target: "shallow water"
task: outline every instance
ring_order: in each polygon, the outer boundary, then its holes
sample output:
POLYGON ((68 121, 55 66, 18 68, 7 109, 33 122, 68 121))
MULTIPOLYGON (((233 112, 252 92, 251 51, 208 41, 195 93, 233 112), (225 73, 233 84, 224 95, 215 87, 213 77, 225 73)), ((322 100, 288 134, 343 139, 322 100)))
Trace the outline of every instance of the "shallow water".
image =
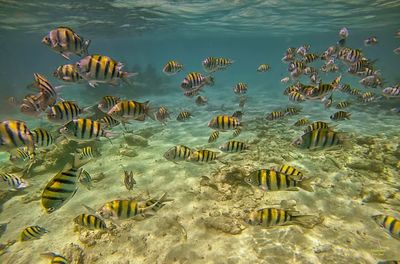
MULTIPOLYGON (((0 120, 24 120, 30 130, 39 127, 49 130, 59 141, 47 149, 37 149, 36 162, 28 174, 10 162, 8 151, 0 152, 1 172, 22 175, 30 184, 25 190, 0 192, 0 223, 8 222, 7 229, 0 237, 0 243, 18 240, 0 255, 0 263, 50 263, 41 253, 54 252, 64 256, 72 263, 374 263, 382 260, 400 259, 399 240, 391 236, 372 219, 372 215, 385 214, 400 219, 399 171, 400 167, 399 114, 390 110, 400 107, 400 97, 388 99, 382 96, 382 88, 399 84, 399 57, 392 51, 400 45, 400 40, 394 36, 398 29, 399 1, 379 1, 360 5, 358 1, 319 2, 314 5, 300 1, 277 2, 273 1, 192 1, 149 1, 145 3, 81 1, 52 1, 28 2, 0 1, 0 56, 0 87, 3 101, 0 107, 0 120), (111 142, 105 138, 85 143, 63 140, 58 131, 63 125, 49 122, 44 112, 37 119, 21 113, 18 105, 8 104, 7 99, 14 96, 18 101, 36 91, 25 87, 33 82, 33 73, 42 73, 54 86, 63 85, 59 92, 62 99, 75 101, 82 107, 96 106, 104 95, 113 95, 140 102, 149 100, 152 110, 164 105, 172 115, 165 125, 148 117, 144 122, 131 121, 126 132, 121 125, 112 129, 111 142), (341 84, 347 83, 363 92, 373 91, 379 98, 369 103, 360 102, 356 97, 334 90, 332 107, 326 111, 320 100, 292 103, 282 91, 296 80, 284 85, 280 80, 289 75, 288 64, 281 61, 287 48, 310 43, 312 52, 320 54, 339 40, 338 32, 344 25, 351 31, 345 46, 361 49, 366 58, 373 60, 384 81, 383 87, 365 88, 358 82, 362 78, 346 73, 348 66, 338 60, 339 72, 320 74, 323 83, 328 83, 342 74, 341 84), (70 62, 41 43, 43 35, 60 25, 69 26, 86 39, 91 39, 89 53, 107 55, 124 63, 124 70, 140 73, 130 79, 132 86, 121 82, 119 86, 101 84, 95 88, 89 86, 86 81, 78 84, 65 83, 53 77, 53 72, 57 66, 78 61, 79 57, 72 54, 70 62), (77 193, 58 210, 48 215, 41 206, 41 195, 47 183, 70 160, 75 149, 89 145, 99 154, 83 167, 93 178, 93 187, 89 190, 79 183, 77 193), (97 209, 107 202, 117 199, 147 200, 151 197, 160 197, 165 192, 170 200, 150 218, 106 221, 109 231, 90 230, 76 226, 72 220, 81 213, 89 213, 83 205, 97 209), (312 178, 313 193, 303 190, 266 192, 243 181, 252 171, 288 164, 300 169, 306 178, 312 178), (303 134, 304 127, 292 126, 301 117, 328 122, 344 137, 344 143, 339 147, 314 151, 297 148, 290 143, 303 134), (227 69, 213 73, 215 86, 206 86, 200 94, 208 98, 208 105, 196 106, 194 99, 183 96, 180 84, 188 72, 195 71, 204 72, 201 62, 208 56, 221 56, 235 60, 227 69), (284 203, 296 203, 292 209, 303 215, 312 215, 321 220, 311 229, 296 224, 266 228, 249 225, 245 220, 250 211, 266 207, 285 208, 284 203), (215 143, 207 143, 212 131, 207 125, 212 117, 223 114, 229 115, 238 110, 244 111, 242 133, 234 139, 247 143, 250 149, 240 153, 222 154, 217 148, 232 138, 232 131, 222 132, 215 143), (181 144, 196 149, 206 148, 218 152, 218 161, 202 164, 187 161, 173 162, 165 159, 163 155, 169 148, 181 144), (38 225, 49 230, 41 239, 23 242, 18 241, 23 227, 38 225), (301 107, 300 114, 273 121, 264 119, 269 112, 284 109, 288 106, 301 107), (352 105, 343 111, 351 112, 351 119, 337 122, 328 117, 338 110, 333 106, 344 100, 352 101, 352 105), (239 106, 239 97, 233 93, 233 86, 240 81, 248 84, 247 100, 243 110, 239 106), (184 64, 184 70, 173 76, 163 74, 162 69, 166 62, 173 59, 184 64), (136 184, 130 192, 124 185, 124 170, 133 171, 136 184), (185 109, 194 116, 186 122, 176 122, 177 114, 185 109), (379 42, 376 46, 364 47, 363 40, 370 36, 378 36, 379 42), (268 72, 260 73, 255 70, 263 62, 272 66, 268 72)), ((325 62, 318 60, 310 65, 319 68, 325 62)), ((310 81, 304 74, 299 80, 306 85, 310 81)), ((97 118, 93 107, 87 115, 97 118)))

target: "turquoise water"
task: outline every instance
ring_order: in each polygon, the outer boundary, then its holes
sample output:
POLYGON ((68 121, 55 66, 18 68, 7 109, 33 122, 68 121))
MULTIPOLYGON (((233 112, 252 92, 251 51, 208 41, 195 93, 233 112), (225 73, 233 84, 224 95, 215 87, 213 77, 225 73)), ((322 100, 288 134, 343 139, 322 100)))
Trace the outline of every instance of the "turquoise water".
MULTIPOLYGON (((399 260, 399 222, 392 221, 392 236, 371 217, 380 214, 400 219, 399 173, 400 161, 399 113, 392 110, 400 107, 399 95, 387 99, 382 92, 384 88, 400 86, 399 55, 393 51, 400 46, 398 15, 400 10, 400 1, 339 1, 335 3, 324 1, 157 1, 0 1, 0 88, 1 92, 0 121, 22 120, 30 131, 39 127, 50 131, 56 142, 47 148, 35 147, 35 162, 28 171, 29 160, 22 165, 8 161, 16 147, 0 150, 0 173, 19 176, 30 185, 21 190, 9 190, 7 182, 0 179, 0 223, 7 223, 7 228, 0 236, 1 250, 0 263, 50 263, 51 259, 40 255, 50 251, 65 257, 71 263, 375 263, 385 260, 399 260), (139 102, 150 101, 150 112, 143 122, 130 119, 126 127, 105 128, 112 142, 104 137, 83 142, 67 139, 59 132, 66 122, 54 123, 47 118, 48 107, 35 118, 20 112, 22 98, 39 90, 26 87, 34 81, 33 73, 41 73, 55 87, 59 85, 57 102, 70 99, 87 111, 80 116, 96 120, 104 116, 97 107, 103 96, 110 95, 139 102), (287 64, 281 60, 288 48, 309 44, 311 53, 320 55, 330 46, 337 46, 339 29, 347 26, 349 33, 345 47, 359 49, 384 82, 379 88, 363 87, 359 82, 363 77, 348 74, 349 62, 335 58, 340 71, 326 74, 319 70, 320 82, 328 84, 341 75, 339 86, 324 96, 333 95, 333 105, 327 110, 321 100, 290 101, 283 93, 284 89, 298 81, 306 85, 311 84, 306 74, 285 84, 280 80, 290 75, 287 64), (85 79, 78 83, 66 83, 52 76, 54 71, 60 65, 77 62, 85 56, 70 55, 70 62, 40 42, 46 34, 60 26, 68 26, 90 43, 89 54, 106 55, 124 64, 123 71, 139 73, 115 86, 104 82, 93 89, 85 79), (78 181, 76 192, 65 204, 48 214, 42 204, 43 193, 51 179, 65 168, 76 150, 90 145, 96 155, 83 167, 91 176, 93 186, 89 189, 78 181), (303 184, 310 179, 313 193, 303 189, 268 191, 246 183, 247 178, 256 170, 278 168, 283 165, 293 166, 304 174, 303 184), (291 143, 304 134, 304 128, 292 125, 300 118, 327 122, 343 141, 337 146, 315 150, 297 148, 291 143), (168 201, 158 210, 150 208, 152 215, 122 219, 111 219, 99 213, 105 203, 118 199, 143 202, 165 194, 168 201), (295 221, 282 225, 250 225, 248 219, 250 214, 261 208, 277 208, 298 215, 309 215, 316 224, 310 229, 295 221), (192 71, 215 77, 215 85, 202 87, 200 94, 209 100, 206 106, 197 106, 194 98, 185 97, 180 86, 186 75, 192 71), (212 131, 207 125, 214 116, 230 115, 239 110, 243 111, 240 136, 233 138, 233 130, 221 131, 217 142, 207 143, 212 131), (178 161, 167 160, 164 156, 169 149, 182 144, 196 150, 206 149, 216 152, 217 160, 212 162, 178 161), (74 223, 74 219, 82 213, 95 215, 107 225, 107 230, 91 230, 74 223), (208 73, 203 70, 202 61, 211 56, 227 58, 235 61, 224 70, 208 73), (377 95, 372 102, 362 102, 359 98, 339 91, 343 84, 377 95), (20 235, 24 228, 36 225, 49 231, 40 238, 21 242, 20 235), (300 114, 272 121, 265 120, 270 112, 283 110, 290 105, 301 108, 300 114), (249 149, 238 153, 223 153, 218 148, 232 139, 248 144, 249 149), (345 100, 352 104, 344 110, 351 113, 350 120, 334 121, 329 117, 337 111, 336 104, 345 100), (163 73, 163 67, 170 59, 183 63, 183 70, 170 76, 163 73), (239 81, 248 84, 244 108, 239 107, 239 97, 232 90, 239 81), (162 106, 169 110, 171 118, 163 124, 153 118, 153 114, 162 106), (133 172, 136 183, 131 191, 124 184, 124 170, 133 172), (189 111, 193 117, 185 122, 175 120, 181 111, 189 111), (363 40, 372 36, 378 37, 378 44, 366 47, 363 40), (271 68, 266 72, 257 72, 258 65, 267 63, 271 68)), ((319 69, 326 62, 319 59, 309 65, 319 69)))

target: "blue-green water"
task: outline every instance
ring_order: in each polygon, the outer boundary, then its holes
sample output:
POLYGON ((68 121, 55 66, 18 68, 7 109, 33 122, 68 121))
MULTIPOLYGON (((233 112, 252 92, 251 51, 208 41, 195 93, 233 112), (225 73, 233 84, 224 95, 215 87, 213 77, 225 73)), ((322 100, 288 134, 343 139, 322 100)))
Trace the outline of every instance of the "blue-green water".
MULTIPOLYGON (((28 172, 25 165, 9 162, 9 156, 16 148, 1 149, 0 173, 19 176, 30 184, 24 190, 10 191, 5 181, 0 180, 0 223, 7 223, 7 229, 0 235, 0 243, 8 246, 1 251, 0 263, 50 263, 51 259, 40 255, 46 251, 62 255, 71 263, 373 263, 380 261, 400 259, 399 222, 391 221, 392 236, 371 217, 378 214, 400 219, 399 169, 400 159, 399 113, 392 110, 400 107, 400 97, 385 98, 382 91, 386 87, 399 87, 400 56, 393 51, 400 46, 399 29, 400 1, 336 1, 87 1, 0 1, 0 121, 19 120, 26 122, 28 129, 43 128, 51 133, 57 143, 47 148, 35 147, 35 162, 28 172), (34 81, 33 73, 43 74, 53 86, 60 86, 57 102, 69 100, 88 110, 81 116, 96 120, 105 115, 96 109, 103 96, 114 95, 124 100, 149 101, 152 113, 162 106, 169 110, 171 118, 164 124, 147 116, 144 122, 131 119, 124 129, 121 125, 109 130, 111 142, 105 138, 78 143, 74 140, 67 140, 58 132, 65 124, 51 122, 47 116, 50 106, 35 118, 20 112, 22 98, 39 90, 26 88, 34 81), (290 101, 283 90, 299 81, 307 86, 311 83, 305 74, 284 84, 280 80, 290 75, 287 64, 281 60, 288 48, 309 44, 311 53, 321 55, 329 46, 337 46, 339 29, 346 26, 350 32, 344 47, 358 49, 384 82, 378 88, 364 87, 358 82, 364 77, 348 74, 349 62, 335 58, 339 71, 325 74, 319 70, 320 83, 330 83, 341 74, 340 85, 325 96, 333 95, 333 105, 327 110, 321 100, 290 101), (123 71, 139 73, 127 83, 120 81, 119 85, 101 84, 94 88, 85 80, 79 83, 67 83, 53 77, 53 72, 58 66, 79 61, 80 57, 73 54, 69 62, 41 42, 43 36, 59 26, 68 26, 85 39, 91 40, 88 53, 106 55, 124 64, 123 71), (50 180, 70 161, 75 150, 90 145, 97 154, 84 168, 91 176, 93 181, 90 190, 80 183, 76 185, 77 191, 62 207, 49 214, 42 206, 43 192, 50 180), (303 173, 306 180, 311 179, 313 192, 307 192, 301 188, 294 191, 266 191, 246 183, 245 178, 260 169, 278 168, 282 165, 292 165, 303 173), (203 87, 200 94, 208 99, 207 106, 197 106, 194 98, 184 97, 180 84, 189 72, 199 72, 208 77, 201 62, 209 56, 229 58, 235 62, 230 67, 210 74, 215 78, 215 85, 203 87), (164 194, 170 199, 163 207, 144 219, 109 219, 98 212, 106 202, 118 199, 145 201, 164 194), (296 148, 292 142, 304 134, 304 128, 292 125, 300 118, 327 122, 343 141, 336 147, 313 150, 296 148), (248 224, 248 216, 256 210, 269 207, 283 209, 294 214, 310 215, 318 222, 313 228, 307 228, 295 222, 269 227, 248 224), (221 131, 217 142, 207 143, 212 130, 207 125, 217 115, 229 115, 238 110, 244 111, 240 135, 233 139, 232 130, 221 131), (186 145, 194 151, 204 149, 217 153, 217 161, 200 163, 190 160, 170 161, 163 154, 176 145, 186 145), (73 219, 83 213, 96 215, 107 223, 108 230, 90 230, 74 223, 73 219), (24 227, 39 225, 49 231, 39 239, 21 242, 20 235, 24 227), (358 97, 339 91, 343 84, 375 94, 373 102, 364 102, 358 97), (268 113, 284 110, 288 105, 301 108, 300 114, 272 121, 265 120, 268 113), (238 153, 223 153, 218 148, 229 140, 237 140, 249 146, 248 150, 238 153), (350 120, 334 121, 329 117, 337 111, 336 104, 345 100, 352 104, 344 110, 352 114, 350 120), (184 64, 184 70, 169 77, 161 71, 170 59, 184 64), (244 81, 248 86, 245 107, 239 107, 239 96, 233 92, 233 86, 244 81), (136 183, 131 191, 124 184, 124 170, 132 171, 136 183), (189 111, 193 117, 184 123, 175 120, 181 111, 189 111), (364 46, 364 40, 372 35, 378 38, 378 45, 364 46), (259 73, 256 68, 263 63, 270 64, 270 71, 259 73), (97 212, 85 209, 84 204, 97 212)), ((319 59, 309 65, 319 69, 326 62, 319 59)))

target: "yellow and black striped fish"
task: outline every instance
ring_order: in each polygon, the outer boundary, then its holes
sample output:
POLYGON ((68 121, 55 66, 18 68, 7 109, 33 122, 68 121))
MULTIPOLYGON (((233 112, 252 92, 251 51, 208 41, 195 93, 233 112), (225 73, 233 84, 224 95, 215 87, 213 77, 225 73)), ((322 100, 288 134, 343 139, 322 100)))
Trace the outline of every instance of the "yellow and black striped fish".
POLYGON ((292 166, 288 165, 282 165, 279 169, 278 171, 284 174, 286 174, 292 176, 293 179, 297 180, 301 180, 303 176, 302 172, 299 171, 299 170, 292 166))
POLYGON ((183 80, 181 83, 181 88, 185 91, 189 91, 199 89, 206 85, 213 86, 214 84, 214 78, 211 76, 204 77, 201 73, 195 72, 190 72, 183 80))
POLYGON ((34 153, 34 143, 33 136, 31 132, 27 127, 25 122, 21 121, 13 120, 7 120, 0 122, 0 150, 6 150, 4 151, 11 150, 17 148, 27 146, 29 153, 34 153))
POLYGON ((288 94, 290 100, 296 102, 301 102, 305 101, 305 97, 300 93, 296 91, 293 91, 288 94))
POLYGON ((76 33, 70 28, 66 27, 59 27, 53 30, 52 30, 42 39, 42 43, 48 46, 56 52, 57 52, 65 58, 70 60, 69 55, 74 54, 81 56, 88 54, 88 47, 90 44, 90 40, 85 40, 76 33))
POLYGON ((341 138, 339 133, 324 128, 322 129, 316 129, 311 131, 304 134, 293 142, 294 143, 292 144, 301 149, 323 149, 336 146, 342 144, 343 140, 341 138))
POLYGON ((155 210, 153 209, 158 207, 165 202, 166 192, 161 197, 157 199, 153 198, 146 201, 139 201, 130 199, 122 200, 115 200, 108 202, 101 207, 99 211, 101 216, 107 219, 109 218, 121 220, 125 219, 134 218, 139 216, 144 217, 147 215, 153 215, 155 210))
POLYGON ((92 178, 89 172, 83 169, 81 174, 79 178, 79 182, 89 190, 91 190, 93 187, 92 182, 92 178))
POLYGON ((183 70, 183 65, 176 61, 172 60, 170 61, 168 61, 163 68, 163 72, 167 75, 173 75, 183 70))
POLYGON ((169 111, 168 111, 166 107, 162 106, 158 109, 158 111, 154 114, 155 116, 155 120, 156 120, 164 124, 166 123, 166 122, 170 117, 169 111))
POLYGON ((303 61, 305 63, 310 63, 318 59, 320 57, 316 54, 312 53, 309 53, 305 55, 303 61))
POLYGON ((244 94, 248 91, 247 90, 248 85, 245 83, 239 82, 241 83, 237 83, 233 89, 234 93, 237 94, 244 94))
POLYGON ((227 142, 218 148, 221 150, 221 151, 230 153, 239 152, 249 149, 249 146, 243 142, 232 140, 227 142))
POLYGON ((257 69, 258 72, 265 72, 269 70, 270 68, 271 67, 267 64, 261 64, 257 69))
POLYGON ((100 101, 98 105, 98 109, 105 113, 108 113, 116 104, 120 102, 120 98, 115 96, 104 96, 101 101, 100 101))
POLYGON ((73 221, 80 226, 84 227, 91 230, 106 230, 107 228, 106 224, 105 224, 104 220, 94 215, 88 214, 82 214, 75 217, 73 221))
POLYGON ((319 85, 312 90, 310 91, 312 92, 307 95, 307 98, 314 99, 318 99, 323 97, 334 90, 336 88, 331 84, 324 84, 320 83, 319 85))
POLYGON ((271 191, 294 190, 298 190, 298 188, 301 188, 312 193, 313 189, 310 185, 310 179, 302 180, 295 180, 296 176, 286 174, 269 169, 261 169, 252 172, 249 176, 245 177, 245 182, 249 184, 257 187, 265 191, 271 191))
POLYGON ((104 117, 99 120, 98 120, 104 129, 105 128, 112 128, 117 126, 121 123, 119 121, 108 115, 105 115, 104 117))
POLYGON ((20 237, 20 241, 24 241, 40 239, 45 233, 47 233, 49 232, 45 229, 39 226, 31 226, 27 227, 21 232, 20 237))
POLYGON ((144 121, 146 116, 150 117, 150 118, 154 119, 154 115, 153 117, 149 112, 150 107, 149 102, 150 101, 147 101, 143 103, 137 102, 133 100, 122 100, 115 105, 108 111, 108 115, 121 122, 125 122, 130 119, 140 121, 144 121))
POLYGON ((366 59, 362 59, 358 61, 351 64, 351 65, 347 71, 348 73, 353 74, 358 74, 359 72, 363 72, 368 69, 372 74, 371 74, 364 73, 360 75, 363 76, 375 75, 373 74, 377 72, 374 72, 371 67, 373 67, 373 63, 366 59))
POLYGON ((343 92, 348 93, 352 90, 351 86, 348 84, 343 84, 342 86, 341 84, 339 90, 343 92))
POLYGON ((274 111, 270 113, 269 113, 266 118, 268 120, 275 120, 283 118, 285 115, 285 113, 281 111, 274 111))
POLYGON ((179 113, 177 117, 177 121, 184 122, 188 120, 188 119, 192 117, 191 113, 190 113, 186 111, 183 111, 179 113))
POLYGON ((310 123, 310 120, 306 118, 301 118, 303 119, 300 119, 294 123, 294 126, 302 126, 306 125, 310 123))
POLYGON ((301 110, 300 108, 292 107, 287 107, 285 110, 285 114, 288 115, 295 115, 299 114, 301 110))
POLYGON ((78 82, 82 80, 82 77, 81 77, 75 64, 65 64, 67 65, 62 65, 60 66, 54 71, 53 76, 63 81, 68 82, 78 82))
POLYGON ((83 159, 79 159, 77 153, 75 153, 72 163, 67 163, 67 165, 48 182, 44 188, 41 197, 41 204, 47 213, 51 213, 60 208, 68 201, 73 197, 77 190, 77 182, 83 170, 79 168, 91 160, 89 158, 83 159))
POLYGON ((348 107, 352 104, 350 102, 346 101, 341 101, 343 102, 339 102, 336 106, 337 109, 343 109, 348 107))
POLYGON ((27 187, 28 187, 28 182, 25 180, 15 175, 7 173, 0 173, 0 190, 4 190, 2 191, 9 190, 21 190, 27 187))
POLYGON ((89 158, 93 158, 94 157, 93 152, 93 148, 90 146, 85 147, 76 149, 76 154, 78 159, 80 160, 89 158))
POLYGON ((214 152, 209 150, 201 149, 203 150, 198 150, 192 151, 191 155, 189 156, 188 161, 197 162, 210 162, 216 160, 217 156, 217 152, 214 152))
POLYGON ((78 116, 82 114, 83 111, 75 102, 71 101, 62 101, 52 106, 48 112, 47 116, 50 121, 60 123, 65 123, 72 120, 77 118, 78 116))
POLYGON ((227 58, 218 57, 220 58, 214 57, 207 57, 202 63, 203 66, 206 72, 214 72, 218 70, 223 70, 227 68, 229 66, 235 62, 227 58))
POLYGON ((349 94, 355 96, 360 96, 361 95, 361 91, 359 89, 355 88, 354 88, 350 90, 349 94))
POLYGON ((48 79, 43 76, 43 75, 36 73, 34 73, 34 77, 35 81, 34 82, 31 86, 36 87, 42 94, 46 95, 48 102, 48 104, 49 106, 54 104, 58 96, 57 93, 56 89, 54 88, 48 80, 48 79))
POLYGON ((27 165, 28 162, 32 162, 34 160, 35 156, 33 153, 29 153, 27 147, 21 147, 23 148, 18 148, 10 151, 10 161, 17 166, 22 165, 27 165))
POLYGON ((288 70, 289 72, 293 72, 297 70, 297 71, 302 72, 306 67, 305 63, 304 63, 300 61, 296 61, 289 63, 288 70))
POLYGON ((111 134, 110 132, 107 132, 103 129, 98 121, 94 121, 90 119, 86 119, 80 118, 81 119, 76 119, 69 122, 63 126, 59 131, 68 138, 77 141, 89 141, 99 139, 100 137, 104 137, 108 138, 111 134))
POLYGON ((381 214, 379 215, 372 216, 372 218, 375 222, 386 230, 392 237, 397 239, 400 240, 400 220, 393 217, 394 216, 384 215, 381 214))
POLYGON ((229 130, 233 130, 241 126, 241 123, 239 119, 238 118, 226 115, 218 115, 220 116, 216 116, 211 119, 208 125, 208 127, 215 130, 224 131, 229 130))
POLYGON ((41 128, 37 128, 33 130, 32 129, 33 138, 34 142, 37 147, 48 147, 55 143, 55 141, 53 137, 50 132, 45 129, 41 128))
POLYGON ((329 124, 325 122, 321 121, 316 121, 314 122, 307 126, 307 127, 304 131, 304 133, 307 133, 313 130, 322 129, 328 129, 332 130, 333 129, 329 128, 329 124))
POLYGON ((357 61, 361 60, 363 58, 363 54, 362 54, 361 50, 357 49, 352 49, 347 53, 346 60, 347 62, 351 63, 355 63, 357 61))
POLYGON ((85 79, 89 81, 89 85, 95 87, 98 83, 102 83, 117 84, 118 79, 126 81, 131 77, 137 75, 136 73, 129 73, 122 70, 123 64, 107 56, 95 54, 87 56, 77 62, 76 64, 79 74, 85 79))
POLYGON ((65 257, 55 253, 51 252, 45 252, 47 253, 42 253, 41 256, 45 257, 50 259, 50 264, 68 264, 70 263, 65 257))
POLYGON ((342 75, 339 75, 338 77, 333 80, 331 84, 334 90, 335 89, 338 87, 338 86, 342 78, 342 75))
POLYGON ((286 95, 288 95, 292 92, 297 92, 299 91, 299 87, 295 85, 292 85, 288 87, 284 90, 283 94, 286 95))
POLYGON ((171 161, 180 161, 187 160, 190 156, 193 150, 190 148, 186 146, 182 145, 178 145, 176 146, 175 146, 166 151, 163 156, 168 160, 171 161))
POLYGON ((234 131, 233 133, 233 137, 236 137, 240 135, 241 133, 241 127, 237 127, 234 131))
POLYGON ((337 121, 346 120, 346 119, 349 120, 351 115, 351 113, 343 111, 340 111, 336 112, 330 116, 330 119, 333 120, 337 121))
POLYGON ((209 143, 215 142, 219 137, 219 133, 221 132, 218 131, 213 131, 209 137, 208 142, 209 143))
POLYGON ((261 226, 266 228, 276 226, 292 225, 295 224, 300 225, 306 228, 313 228, 317 224, 321 222, 318 216, 308 215, 293 215, 297 212, 282 209, 274 208, 263 208, 250 213, 246 219, 246 222, 251 225, 261 226))

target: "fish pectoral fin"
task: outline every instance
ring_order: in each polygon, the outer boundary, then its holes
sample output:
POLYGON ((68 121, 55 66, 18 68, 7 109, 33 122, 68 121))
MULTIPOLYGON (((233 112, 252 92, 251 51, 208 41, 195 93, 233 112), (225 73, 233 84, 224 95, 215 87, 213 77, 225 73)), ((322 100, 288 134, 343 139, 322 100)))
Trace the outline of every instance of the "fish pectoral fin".
POLYGON ((66 59, 69 60, 71 59, 65 54, 61 52, 60 51, 60 55, 66 59))
POLYGON ((92 80, 93 81, 88 81, 89 86, 94 87, 92 88, 96 88, 97 84, 97 82, 92 80))

